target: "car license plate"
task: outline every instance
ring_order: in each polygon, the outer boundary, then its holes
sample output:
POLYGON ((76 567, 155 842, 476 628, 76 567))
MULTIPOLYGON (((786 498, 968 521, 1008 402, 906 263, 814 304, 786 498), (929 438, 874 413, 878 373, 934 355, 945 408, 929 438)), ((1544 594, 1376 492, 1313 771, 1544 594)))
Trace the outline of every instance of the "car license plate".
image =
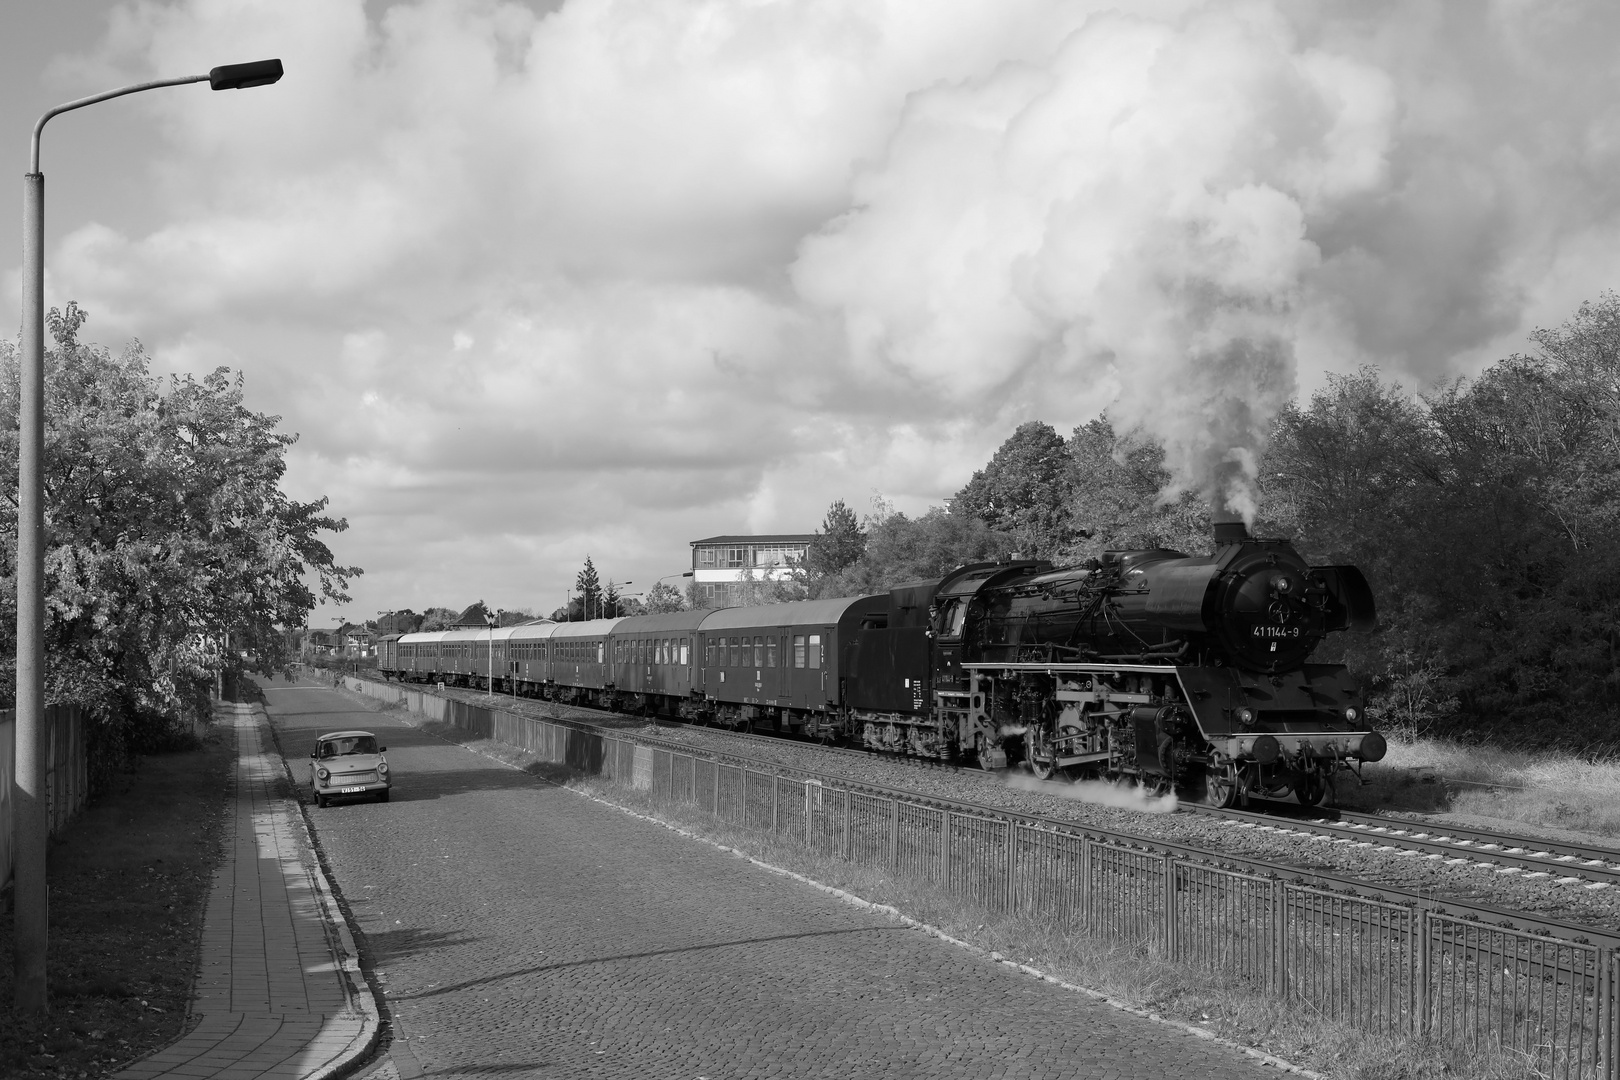
POLYGON ((362 792, 366 789, 364 785, 360 785, 356 786, 348 786, 341 789, 343 793, 351 793, 362 792))

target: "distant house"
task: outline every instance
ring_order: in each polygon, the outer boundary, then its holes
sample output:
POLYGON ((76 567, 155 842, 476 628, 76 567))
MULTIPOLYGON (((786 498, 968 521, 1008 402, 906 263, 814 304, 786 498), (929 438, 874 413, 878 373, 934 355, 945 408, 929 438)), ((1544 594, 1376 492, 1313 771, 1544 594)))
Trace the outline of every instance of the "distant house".
POLYGON ((762 535, 722 535, 691 541, 693 583, 699 605, 714 608, 730 606, 738 597, 744 575, 750 573, 757 581, 782 580, 791 577, 794 567, 804 563, 815 534, 766 534, 762 535))

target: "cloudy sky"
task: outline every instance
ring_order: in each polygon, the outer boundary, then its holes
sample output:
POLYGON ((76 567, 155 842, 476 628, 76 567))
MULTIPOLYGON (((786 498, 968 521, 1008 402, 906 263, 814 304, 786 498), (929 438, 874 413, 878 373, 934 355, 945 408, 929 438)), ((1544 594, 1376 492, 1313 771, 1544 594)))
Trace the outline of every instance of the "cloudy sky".
MULTIPOLYGON (((275 55, 288 71, 277 87, 219 94, 195 85, 127 98, 54 120, 46 133, 48 305, 76 299, 92 313, 86 337, 115 348, 138 337, 162 372, 241 368, 252 404, 300 434, 288 480, 295 497, 327 496, 352 527, 333 542, 340 559, 366 568, 347 609, 317 611, 314 622, 474 600, 550 611, 586 555, 634 591, 689 564, 688 540, 722 532, 810 531, 834 497, 864 508, 875 490, 911 512, 947 498, 1021 421, 1039 417, 1065 430, 1104 410, 1166 442, 1181 482, 1243 506, 1245 474, 1280 403, 1364 362, 1413 384, 1473 372, 1616 283, 1620 249, 1620 7, 1607 3, 1084 3, 1077 0, 513 0, 31 0, 0 13, 0 117, 21 174, 32 120, 52 104, 126 83, 275 55)), ((19 237, 0 230, 0 292, 17 311, 19 237)))

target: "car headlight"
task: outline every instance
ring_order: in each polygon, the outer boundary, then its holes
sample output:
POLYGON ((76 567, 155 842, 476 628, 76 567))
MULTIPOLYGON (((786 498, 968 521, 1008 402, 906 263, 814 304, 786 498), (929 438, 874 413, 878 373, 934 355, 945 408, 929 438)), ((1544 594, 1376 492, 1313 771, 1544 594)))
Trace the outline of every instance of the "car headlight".
POLYGON ((319 767, 317 770, 317 777, 323 781, 329 779, 330 773, 328 769, 324 767, 319 767))
POLYGON ((389 765, 384 761, 378 763, 376 770, 379 775, 386 775, 389 770, 389 765))

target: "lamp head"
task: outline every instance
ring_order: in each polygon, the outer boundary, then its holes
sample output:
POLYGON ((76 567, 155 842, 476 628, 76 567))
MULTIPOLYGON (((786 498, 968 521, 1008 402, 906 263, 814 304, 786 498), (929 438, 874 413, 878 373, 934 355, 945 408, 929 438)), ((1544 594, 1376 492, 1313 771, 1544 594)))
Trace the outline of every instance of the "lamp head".
POLYGON ((241 89, 273 84, 281 79, 284 73, 281 59, 270 59, 245 63, 219 66, 212 69, 209 74, 210 87, 214 90, 241 89))

